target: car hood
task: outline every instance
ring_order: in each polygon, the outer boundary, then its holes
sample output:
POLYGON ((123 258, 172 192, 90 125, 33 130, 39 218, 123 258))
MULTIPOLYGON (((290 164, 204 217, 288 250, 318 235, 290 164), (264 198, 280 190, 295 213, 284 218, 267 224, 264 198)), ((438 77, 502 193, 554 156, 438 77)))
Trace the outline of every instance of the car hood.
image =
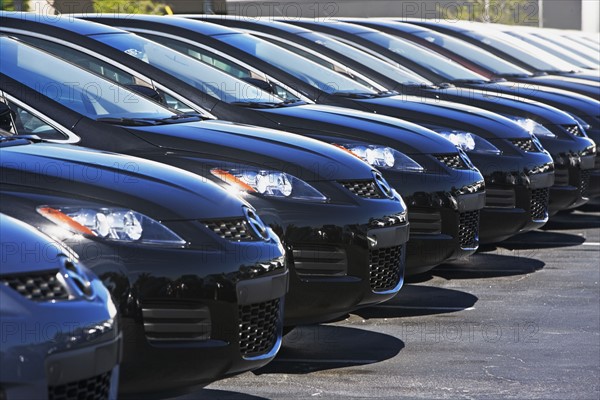
POLYGON ((528 104, 527 97, 567 112, 580 116, 584 115, 593 116, 598 115, 600 103, 596 100, 585 95, 562 89, 534 84, 536 77, 531 79, 530 83, 505 81, 501 82, 495 82, 483 85, 468 85, 472 90, 481 95, 497 94, 501 96, 504 94, 511 94, 509 101, 514 101, 516 107, 523 108, 534 106, 545 106, 538 103, 528 104))
POLYGON ((470 106, 437 99, 414 96, 397 95, 372 99, 360 99, 354 100, 359 104, 376 112, 408 119, 412 122, 422 125, 449 128, 455 130, 463 130, 472 132, 488 139, 517 138, 530 138, 529 134, 521 127, 512 121, 498 114, 470 106))
POLYGON ((371 179, 373 169, 367 164, 343 150, 310 138, 276 130, 222 121, 203 121, 159 126, 127 127, 131 132, 155 145, 170 151, 184 152, 190 156, 214 160, 217 166, 223 162, 269 169, 275 169, 286 172, 306 181, 314 181, 348 179, 371 179))
POLYGON ((488 108, 493 107, 494 113, 509 115, 514 115, 531 118, 539 122, 561 125, 575 123, 572 117, 568 114, 559 109, 537 101, 526 99, 522 97, 516 99, 511 96, 494 94, 492 91, 476 90, 468 88, 455 87, 451 88, 435 90, 434 94, 442 99, 450 101, 460 99, 461 103, 465 101, 471 106, 488 108))
POLYGON ((188 220, 221 217, 243 216, 243 202, 215 184, 202 179, 191 173, 159 163, 139 158, 66 145, 40 144, 7 147, 0 149, 0 183, 17 186, 59 192, 66 197, 74 197, 97 203, 133 209, 158 220, 188 220))
POLYGON ((339 107, 319 105, 304 105, 299 106, 260 110, 262 114, 281 125, 283 129, 302 130, 303 134, 307 134, 320 139, 341 144, 345 141, 359 141, 371 144, 379 144, 389 146, 407 154, 455 153, 457 149, 452 143, 430 130, 415 124, 387 116, 339 107))
POLYGON ((58 258, 62 255, 69 256, 73 254, 71 250, 65 248, 60 244, 50 238, 33 227, 23 222, 4 214, 0 214, 0 238, 2 238, 2 261, 0 264, 0 275, 12 274, 36 271, 45 271, 57 269, 59 264, 58 258), (22 251, 25 249, 37 249, 43 249, 43 257, 40 257, 40 251, 22 251))

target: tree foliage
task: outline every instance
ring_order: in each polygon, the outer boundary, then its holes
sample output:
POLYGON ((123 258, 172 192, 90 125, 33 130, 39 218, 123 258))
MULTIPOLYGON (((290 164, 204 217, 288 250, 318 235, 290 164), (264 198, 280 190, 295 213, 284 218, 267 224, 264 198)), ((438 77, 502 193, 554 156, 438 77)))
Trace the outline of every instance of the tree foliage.
POLYGON ((165 10, 166 4, 150 0, 133 1, 127 0, 94 0, 94 11, 98 13, 113 13, 136 14, 155 14, 162 15, 166 14, 165 10))
POLYGON ((539 17, 538 1, 524 0, 471 0, 462 2, 461 1, 445 3, 442 2, 438 3, 438 13, 440 18, 446 20, 467 20, 472 21, 498 23, 510 25, 538 25, 539 17))

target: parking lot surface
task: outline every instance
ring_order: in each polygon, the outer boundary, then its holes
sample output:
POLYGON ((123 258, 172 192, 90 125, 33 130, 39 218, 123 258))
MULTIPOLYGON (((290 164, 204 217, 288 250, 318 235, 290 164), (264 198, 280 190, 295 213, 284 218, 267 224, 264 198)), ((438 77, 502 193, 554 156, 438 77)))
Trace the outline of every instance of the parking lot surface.
POLYGON ((532 399, 600 399, 600 212, 574 213, 555 216, 545 229, 521 235, 494 247, 489 247, 467 259, 438 267, 429 274, 410 280, 393 300, 375 307, 360 310, 339 321, 327 324, 297 328, 285 337, 281 351, 275 361, 260 370, 217 382, 199 391, 176 398, 182 400, 201 398, 234 400, 279 399, 398 399, 402 398, 493 399, 505 398, 532 399))

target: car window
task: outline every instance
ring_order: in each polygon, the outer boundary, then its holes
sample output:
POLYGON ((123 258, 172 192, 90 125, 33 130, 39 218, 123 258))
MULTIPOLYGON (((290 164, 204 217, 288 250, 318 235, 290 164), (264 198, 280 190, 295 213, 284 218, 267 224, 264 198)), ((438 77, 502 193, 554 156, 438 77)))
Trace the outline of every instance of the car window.
POLYGON ((36 135, 43 139, 62 140, 66 140, 68 137, 56 129, 49 123, 34 115, 24 108, 8 100, 3 100, 2 102, 7 105, 12 112, 12 126, 2 127, 11 133, 19 135, 36 135))
POLYGON ((7 76, 21 83, 72 110, 93 119, 104 118, 149 118, 156 119, 173 117, 174 112, 163 106, 126 88, 81 68, 33 47, 6 37, 0 37, 2 52, 0 59, 0 71, 7 76))
POLYGON ((231 76, 218 69, 210 67, 187 55, 132 33, 124 33, 120 34, 105 34, 91 35, 94 39, 120 50, 149 64, 166 72, 211 96, 228 103, 241 102, 250 103, 254 102, 267 103, 280 103, 284 100, 278 98, 269 92, 262 90, 258 87, 231 76))
POLYGON ((378 32, 368 32, 356 34, 403 57, 417 63, 425 68, 450 81, 458 80, 487 81, 488 79, 481 75, 471 71, 457 63, 447 58, 406 40, 399 39, 393 36, 378 32))
POLYGON ((377 94, 377 92, 366 86, 360 84, 342 75, 323 67, 318 64, 297 55, 266 41, 241 32, 240 34, 224 34, 217 37, 222 42, 228 44, 272 65, 277 68, 290 74, 306 83, 327 93, 334 94, 340 93, 357 94, 377 94))
POLYGON ((350 71, 342 67, 314 54, 299 47, 271 37, 261 36, 261 38, 285 49, 302 57, 310 60, 320 65, 343 75, 363 85, 374 89, 369 82, 354 74, 350 71))
POLYGON ((114 82, 124 85, 131 85, 142 86, 154 89, 158 92, 160 98, 164 99, 163 103, 172 108, 185 113, 194 113, 195 111, 192 107, 179 100, 162 90, 153 88, 153 86, 142 79, 114 65, 109 63, 71 47, 40 38, 23 35, 16 35, 20 39, 26 42, 71 62, 85 69, 100 75, 114 82))
POLYGON ((270 81, 263 75, 257 73, 233 61, 219 55, 207 49, 174 39, 158 35, 145 33, 138 33, 144 37, 162 44, 166 46, 196 59, 204 63, 212 66, 230 75, 257 86, 269 92, 286 101, 293 100, 295 101, 300 99, 282 86, 270 81))

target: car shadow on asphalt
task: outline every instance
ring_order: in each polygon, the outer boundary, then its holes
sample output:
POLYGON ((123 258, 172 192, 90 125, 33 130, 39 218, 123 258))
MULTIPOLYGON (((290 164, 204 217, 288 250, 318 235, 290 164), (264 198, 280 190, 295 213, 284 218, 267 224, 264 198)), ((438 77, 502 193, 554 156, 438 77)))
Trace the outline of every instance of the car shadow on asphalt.
POLYGON ((562 230, 577 229, 600 228, 600 214, 597 212, 582 212, 575 211, 567 213, 565 212, 559 213, 551 218, 541 229, 544 230, 562 230))
POLYGON ((550 231, 540 231, 538 230, 514 236, 495 246, 510 250, 525 249, 535 249, 556 248, 578 246, 585 242, 585 238, 581 236, 565 233, 550 231))
POLYGON ((529 274, 537 271, 541 269, 545 266, 544 262, 538 259, 542 250, 538 248, 526 248, 518 250, 513 250, 500 248, 494 253, 477 253, 465 259, 457 260, 447 264, 443 264, 430 271, 431 274, 448 280, 467 279, 484 279, 500 277, 516 276, 529 274))
POLYGON ((405 284, 399 293, 392 299, 382 304, 354 311, 353 314, 360 316, 364 319, 385 318, 393 318, 417 316, 449 313, 460 311, 474 306, 478 299, 476 296, 459 290, 421 285, 405 284))
POLYGON ((298 326, 284 337, 283 344, 276 358, 271 363, 253 372, 258 375, 265 374, 304 374, 319 371, 373 364, 389 359, 397 355, 404 347, 404 342, 392 336, 381 333, 350 327, 327 325, 298 326))

